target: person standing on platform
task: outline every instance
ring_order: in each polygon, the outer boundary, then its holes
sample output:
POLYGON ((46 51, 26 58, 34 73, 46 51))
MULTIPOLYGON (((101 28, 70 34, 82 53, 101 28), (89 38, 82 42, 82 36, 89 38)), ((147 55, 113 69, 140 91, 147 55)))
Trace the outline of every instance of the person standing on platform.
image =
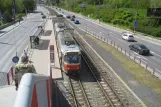
POLYGON ((21 62, 19 63, 15 66, 15 78, 14 76, 16 89, 17 91, 18 87, 18 86, 21 80, 22 76, 26 73, 36 73, 36 71, 34 65, 31 63, 30 62, 28 58, 27 54, 24 50, 24 52, 21 58, 21 62))

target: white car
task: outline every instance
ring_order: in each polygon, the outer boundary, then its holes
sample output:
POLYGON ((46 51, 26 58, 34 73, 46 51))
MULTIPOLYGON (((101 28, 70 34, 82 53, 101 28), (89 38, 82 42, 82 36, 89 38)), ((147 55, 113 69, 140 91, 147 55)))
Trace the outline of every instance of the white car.
POLYGON ((133 34, 127 33, 123 33, 122 35, 122 39, 129 41, 134 41, 134 37, 133 34))

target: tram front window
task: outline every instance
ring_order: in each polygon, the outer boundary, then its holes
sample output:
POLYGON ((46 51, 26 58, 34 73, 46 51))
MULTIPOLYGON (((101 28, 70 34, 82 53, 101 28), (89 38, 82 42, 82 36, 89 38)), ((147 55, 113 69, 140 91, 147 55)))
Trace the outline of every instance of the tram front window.
POLYGON ((65 55, 65 61, 68 63, 79 63, 80 61, 80 56, 77 52, 75 53, 67 53, 67 55, 65 55))

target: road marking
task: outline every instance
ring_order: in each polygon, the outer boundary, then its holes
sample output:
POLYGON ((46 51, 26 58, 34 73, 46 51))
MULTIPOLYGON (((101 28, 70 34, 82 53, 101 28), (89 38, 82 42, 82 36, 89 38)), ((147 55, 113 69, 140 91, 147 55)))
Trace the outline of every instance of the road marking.
POLYGON ((155 70, 159 72, 160 74, 161 72, 161 71, 155 68, 155 70))
POLYGON ((149 51, 152 53, 160 57, 161 59, 161 55, 159 55, 152 51, 149 51))
MULTIPOLYGON (((144 57, 133 51, 133 53, 137 55, 141 58, 145 60, 149 60, 148 59, 144 57)), ((136 57, 137 57, 137 56, 136 55, 136 57)))

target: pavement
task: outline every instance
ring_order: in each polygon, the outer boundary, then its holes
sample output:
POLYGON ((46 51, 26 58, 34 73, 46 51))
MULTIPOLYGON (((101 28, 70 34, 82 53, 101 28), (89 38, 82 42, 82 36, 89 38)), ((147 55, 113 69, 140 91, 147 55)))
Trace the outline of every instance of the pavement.
POLYGON ((33 13, 29 13, 31 14, 27 14, 27 16, 23 17, 23 20, 19 22, 17 22, 14 24, 12 24, 12 25, 0 30, 0 37, 4 35, 10 31, 14 29, 24 23, 34 15, 33 13))

